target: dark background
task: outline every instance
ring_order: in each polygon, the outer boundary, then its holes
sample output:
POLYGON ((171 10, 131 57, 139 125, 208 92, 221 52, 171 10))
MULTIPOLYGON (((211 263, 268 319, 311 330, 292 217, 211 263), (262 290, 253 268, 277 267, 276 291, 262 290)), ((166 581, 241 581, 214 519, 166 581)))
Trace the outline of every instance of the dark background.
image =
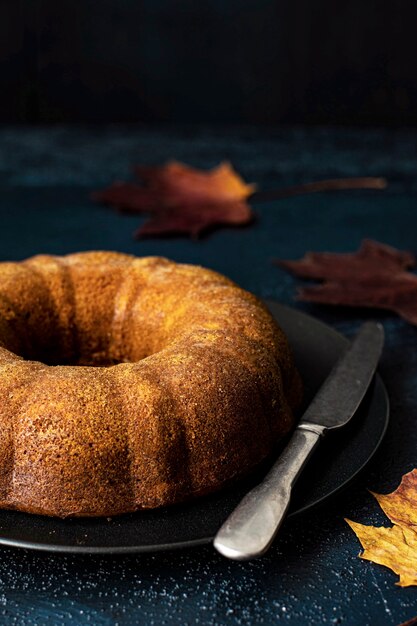
POLYGON ((417 68, 416 0, 397 0, 393 2, 362 0, 95 0, 0 0, 0 122, 135 122, 292 124, 301 123, 412 125, 417 123, 417 68))

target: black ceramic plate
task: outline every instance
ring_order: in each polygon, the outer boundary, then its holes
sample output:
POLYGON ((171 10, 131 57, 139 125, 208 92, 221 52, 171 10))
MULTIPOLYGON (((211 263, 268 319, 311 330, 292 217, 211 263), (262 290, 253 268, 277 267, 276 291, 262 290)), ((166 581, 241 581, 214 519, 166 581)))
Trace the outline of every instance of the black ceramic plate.
MULTIPOLYGON (((112 519, 72 519, 62 520, 10 511, 0 511, 0 544, 58 552, 113 553, 147 552, 203 544, 210 541, 224 520, 251 486, 262 477, 268 467, 267 462, 256 474, 217 494, 197 500, 191 503, 174 507, 116 517, 112 519)), ((319 450, 309 463, 309 470, 300 477, 294 495, 290 515, 296 515, 317 504, 345 486, 366 464, 379 446, 388 424, 389 402, 384 386, 378 374, 358 412, 346 427, 323 440, 319 450)), ((286 333, 293 348, 296 360, 305 385, 305 405, 310 401, 347 345, 347 340, 328 326, 298 311, 270 302, 269 308, 286 333)))

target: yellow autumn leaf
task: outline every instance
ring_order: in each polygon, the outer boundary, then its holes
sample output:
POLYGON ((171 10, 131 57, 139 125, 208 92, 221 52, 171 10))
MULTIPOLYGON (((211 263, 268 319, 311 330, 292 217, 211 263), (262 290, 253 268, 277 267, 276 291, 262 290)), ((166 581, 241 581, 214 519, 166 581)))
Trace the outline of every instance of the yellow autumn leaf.
POLYGON ((382 494, 373 494, 384 512, 392 522, 406 528, 411 528, 417 532, 417 469, 415 469, 404 475, 398 488, 393 493, 384 495, 382 494))
POLYGON ((348 520, 346 521, 355 533, 359 540, 364 550, 359 556, 364 559, 386 566, 399 575, 398 585, 403 587, 417 584, 417 470, 415 469, 404 476, 398 488, 390 494, 373 494, 389 519, 395 524, 391 528, 368 526, 348 520))

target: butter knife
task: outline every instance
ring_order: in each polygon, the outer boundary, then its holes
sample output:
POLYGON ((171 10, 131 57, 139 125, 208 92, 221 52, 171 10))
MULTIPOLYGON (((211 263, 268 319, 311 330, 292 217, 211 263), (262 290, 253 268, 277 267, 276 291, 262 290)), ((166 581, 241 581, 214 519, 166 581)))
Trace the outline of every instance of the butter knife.
POLYGON ((260 556, 268 550, 287 512, 293 486, 322 437, 327 432, 344 426, 356 412, 372 380, 382 351, 384 340, 384 333, 382 325, 371 322, 364 324, 346 352, 336 364, 302 417, 287 446, 261 483, 249 492, 223 524, 214 540, 214 547, 222 554, 230 559, 245 560, 260 556))

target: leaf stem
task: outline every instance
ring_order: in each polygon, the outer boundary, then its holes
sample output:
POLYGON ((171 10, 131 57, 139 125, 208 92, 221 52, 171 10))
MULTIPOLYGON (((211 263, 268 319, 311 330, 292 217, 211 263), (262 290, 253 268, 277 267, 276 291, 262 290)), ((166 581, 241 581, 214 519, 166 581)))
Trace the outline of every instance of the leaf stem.
POLYGON ((329 191, 351 190, 358 189, 371 189, 382 190, 386 188, 388 183, 386 179, 382 177, 358 177, 352 178, 329 179, 302 184, 266 191, 257 191, 249 197, 251 201, 256 202, 271 201, 277 199, 305 194, 329 191))

